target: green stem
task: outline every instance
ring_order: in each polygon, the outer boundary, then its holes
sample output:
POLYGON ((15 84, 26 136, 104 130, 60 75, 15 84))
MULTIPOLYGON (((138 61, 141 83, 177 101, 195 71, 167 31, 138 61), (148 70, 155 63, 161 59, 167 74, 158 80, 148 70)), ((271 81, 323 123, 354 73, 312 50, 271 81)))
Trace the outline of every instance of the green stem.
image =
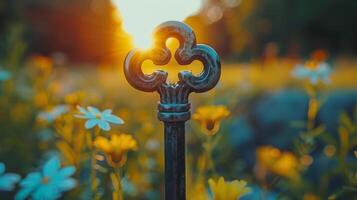
POLYGON ((115 176, 117 180, 117 186, 118 187, 114 186, 114 190, 117 192, 114 194, 119 195, 114 199, 123 200, 123 196, 122 187, 121 179, 120 168, 115 168, 114 171, 115 176))
POLYGON ((208 167, 207 171, 211 171, 214 175, 216 173, 216 169, 215 164, 213 160, 213 150, 215 146, 216 142, 217 141, 212 139, 213 136, 209 137, 207 137, 206 144, 206 152, 209 166, 208 167))
POLYGON ((310 102, 311 103, 313 101, 317 101, 317 98, 315 97, 311 97, 309 101, 309 105, 308 112, 307 130, 310 131, 314 128, 314 124, 316 116, 316 114, 312 115, 312 116, 310 115, 311 109, 315 109, 316 108, 311 108, 310 102))
POLYGON ((92 151, 91 162, 91 183, 92 195, 94 196, 96 194, 98 183, 97 184, 96 169, 96 152, 97 154, 96 150, 93 149, 92 151))
POLYGON ((90 174, 91 180, 91 188, 93 197, 95 197, 95 199, 99 199, 100 198, 96 196, 97 189, 99 184, 97 179, 96 168, 97 163, 96 161, 97 151, 94 145, 95 138, 99 136, 100 134, 100 128, 96 127, 92 135, 92 142, 91 149, 92 153, 91 158, 91 176, 90 174))

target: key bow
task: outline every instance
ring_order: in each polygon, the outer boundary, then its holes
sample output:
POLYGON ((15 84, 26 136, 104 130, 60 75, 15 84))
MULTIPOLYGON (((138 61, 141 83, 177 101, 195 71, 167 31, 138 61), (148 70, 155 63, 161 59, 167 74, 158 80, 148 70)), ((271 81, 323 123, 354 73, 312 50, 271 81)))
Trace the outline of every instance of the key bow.
POLYGON ((213 88, 219 80, 221 72, 220 60, 218 55, 215 50, 208 46, 203 44, 196 44, 196 36, 190 27, 182 22, 172 21, 168 21, 158 26, 153 33, 154 45, 152 49, 146 51, 138 49, 131 50, 125 59, 124 66, 124 74, 129 83, 135 88, 142 91, 149 92, 157 91, 160 95, 160 101, 158 107, 159 112, 158 116, 160 120, 168 122, 187 121, 190 117, 190 105, 188 102, 189 93, 193 92, 200 93, 205 92, 213 88), (188 65, 197 59, 203 63, 203 71, 197 76, 193 75, 191 71, 184 70, 178 73, 179 81, 175 83, 167 83, 168 72, 161 70, 157 70, 150 74, 144 74, 141 69, 142 63, 146 60, 151 60, 156 65, 167 65, 171 57, 171 52, 166 46, 166 40, 172 37, 178 39, 180 45, 175 54, 175 58, 180 65, 188 65))

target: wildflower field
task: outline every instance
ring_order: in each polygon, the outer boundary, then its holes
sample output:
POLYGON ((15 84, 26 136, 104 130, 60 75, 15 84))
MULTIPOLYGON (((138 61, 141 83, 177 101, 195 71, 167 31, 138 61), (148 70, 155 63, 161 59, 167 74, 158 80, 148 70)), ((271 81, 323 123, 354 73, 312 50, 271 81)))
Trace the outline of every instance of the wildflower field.
MULTIPOLYGON (((222 75, 216 87, 208 92, 190 95, 191 119, 186 124, 186 187, 188 200, 314 200, 335 199, 352 200, 357 199, 357 57, 331 53, 326 49, 317 48, 294 57, 274 55, 274 50, 268 50, 267 55, 246 60, 230 57, 222 52, 222 75)), ((64 53, 41 54, 30 48, 31 42, 26 43, 23 25, 10 25, 0 37, 6 43, 0 49, 0 200, 14 199, 53 200, 57 199, 80 200, 124 200, 156 200, 164 198, 164 144, 163 123, 157 119, 157 104, 160 96, 156 93, 146 93, 136 90, 129 85, 124 75, 122 62, 128 50, 119 55, 118 62, 77 62, 65 59, 64 53)), ((148 74, 159 68, 169 72, 169 82, 178 81, 177 73, 185 68, 197 75, 203 70, 202 64, 196 60, 189 66, 179 66, 173 58, 168 66, 156 66, 150 62, 144 62, 143 71, 148 74)), ((178 47, 178 41, 167 43, 173 53, 178 47)), ((245 11, 251 7, 243 3, 235 6, 246 6, 245 11)))

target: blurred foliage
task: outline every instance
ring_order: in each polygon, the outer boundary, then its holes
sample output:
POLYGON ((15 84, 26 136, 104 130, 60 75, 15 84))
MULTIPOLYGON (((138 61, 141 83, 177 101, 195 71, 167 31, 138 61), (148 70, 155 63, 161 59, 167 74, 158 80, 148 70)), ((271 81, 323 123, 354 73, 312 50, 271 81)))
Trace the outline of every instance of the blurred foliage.
MULTIPOLYGON (((212 199, 214 194, 218 198, 228 190, 232 190, 232 194, 244 194, 241 199, 333 199, 353 199, 356 195, 356 187, 357 159, 355 155, 357 118, 354 68, 343 66, 343 62, 334 64, 338 67, 331 72, 329 82, 320 79, 313 83, 307 76, 301 79, 293 79, 294 61, 276 60, 269 65, 263 62, 224 65, 222 79, 217 88, 206 94, 192 96, 193 118, 196 122, 192 121, 188 123, 187 136, 187 159, 188 199, 212 199), (221 175, 227 181, 219 182, 221 175), (217 186, 211 186, 218 179, 217 186), (247 194, 238 192, 250 190, 247 194)), ((16 67, 8 68, 4 61, 2 69, 10 70, 12 74, 11 79, 0 81, 0 121, 1 125, 0 160, 6 164, 9 171, 19 173, 23 177, 42 161, 55 154, 61 156, 63 164, 77 167, 77 171, 74 177, 79 183, 75 189, 64 195, 64 199, 121 199, 162 199, 163 183, 163 141, 162 124, 156 119, 155 106, 158 96, 137 92, 126 83, 122 73, 110 67, 100 66, 95 70, 70 70, 66 67, 57 66, 54 59, 37 55, 25 60, 20 69, 16 67), (75 117, 77 105, 87 106, 94 105, 102 109, 109 108, 126 123, 119 126, 112 125, 110 132, 101 131, 97 128, 85 129, 86 122, 75 117), (92 142, 100 135, 95 145, 92 142), (117 161, 121 164, 113 165, 117 161)), ((14 193, 2 192, 5 199, 11 199, 14 193)))
MULTIPOLYGON (((356 10, 357 4, 354 0, 337 1, 333 0, 316 0, 312 2, 307 0, 284 1, 280 0, 205 0, 201 9, 185 21, 192 26, 197 33, 199 41, 210 44, 224 57, 234 60, 240 59, 247 60, 259 58, 266 55, 268 50, 273 44, 277 55, 293 58, 301 56, 307 57, 310 51, 322 48, 327 50, 334 55, 350 54, 355 55, 357 50, 357 42, 354 36, 357 34, 357 30, 354 25, 357 18, 356 10)), ((125 54, 132 46, 131 37, 122 29, 122 20, 116 9, 109 0, 78 0, 74 2, 69 0, 46 1, 42 0, 5 0, 0 3, 0 35, 6 35, 7 30, 15 23, 21 23, 26 34, 25 40, 29 45, 29 52, 35 52, 47 55, 62 53, 70 60, 78 62, 120 62, 125 54)))

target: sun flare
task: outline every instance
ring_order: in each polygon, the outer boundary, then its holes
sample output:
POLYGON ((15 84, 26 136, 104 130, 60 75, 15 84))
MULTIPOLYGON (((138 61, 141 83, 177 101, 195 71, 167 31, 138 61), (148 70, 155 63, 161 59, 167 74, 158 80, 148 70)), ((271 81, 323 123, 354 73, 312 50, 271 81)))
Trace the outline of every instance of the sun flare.
POLYGON ((171 20, 182 21, 189 16, 193 14, 199 10, 201 6, 201 0, 112 0, 114 5, 117 7, 123 20, 125 30, 132 36, 134 41, 134 46, 145 49, 150 48, 152 40, 151 35, 152 32, 155 27, 163 22, 171 20))

